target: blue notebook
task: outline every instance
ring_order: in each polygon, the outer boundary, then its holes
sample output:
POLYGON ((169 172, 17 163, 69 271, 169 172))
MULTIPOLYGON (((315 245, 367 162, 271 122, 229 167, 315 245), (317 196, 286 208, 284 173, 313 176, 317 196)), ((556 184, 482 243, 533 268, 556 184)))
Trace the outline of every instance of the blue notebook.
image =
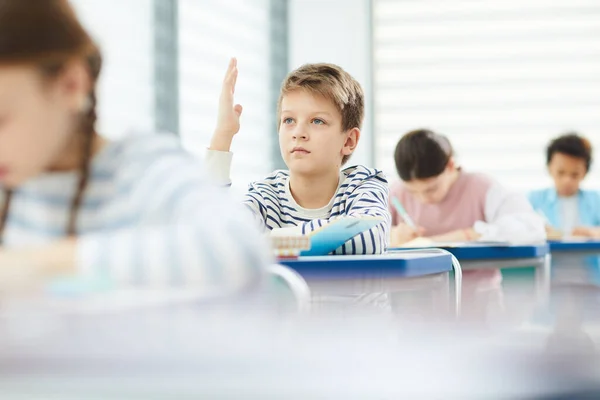
POLYGON ((310 250, 301 251, 301 256, 321 256, 330 254, 349 240, 358 235, 370 229, 383 222, 383 218, 371 217, 362 217, 360 218, 347 217, 337 219, 309 234, 311 245, 310 250))

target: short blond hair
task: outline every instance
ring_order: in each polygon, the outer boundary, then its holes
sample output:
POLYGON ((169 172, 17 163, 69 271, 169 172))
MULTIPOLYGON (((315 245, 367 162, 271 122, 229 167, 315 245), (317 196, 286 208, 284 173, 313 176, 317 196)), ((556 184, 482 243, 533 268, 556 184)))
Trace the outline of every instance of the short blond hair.
MULTIPOLYGON (((320 95, 333 102, 342 117, 342 130, 346 131, 355 128, 361 129, 364 117, 364 95, 362 87, 351 75, 335 64, 321 63, 306 64, 293 71, 287 76, 282 84, 277 109, 278 127, 281 116, 282 99, 286 94, 300 89, 309 91, 314 94, 320 95)), ((342 164, 346 163, 351 156, 343 156, 342 164)))

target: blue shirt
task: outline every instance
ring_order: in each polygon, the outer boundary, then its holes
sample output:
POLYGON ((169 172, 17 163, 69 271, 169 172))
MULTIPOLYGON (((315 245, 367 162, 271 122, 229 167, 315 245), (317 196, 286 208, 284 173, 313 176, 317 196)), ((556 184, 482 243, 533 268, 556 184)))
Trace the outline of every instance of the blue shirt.
MULTIPOLYGON (((561 229, 563 228, 563 223, 561 220, 560 198, 554 188, 540 190, 534 191, 529 194, 529 200, 535 209, 543 212, 548 219, 552 226, 561 229)), ((600 192, 589 190, 579 190, 577 195, 578 201, 578 214, 580 226, 600 226, 600 192)))
MULTIPOLYGON (((553 188, 534 191, 529 194, 529 199, 532 205, 535 209, 543 212, 553 227, 560 229, 565 229, 561 220, 561 210, 560 199, 554 187, 553 188)), ((579 190, 577 194, 578 212, 579 226, 600 226, 600 192, 589 190, 579 190)), ((588 256, 584 257, 576 256, 572 258, 572 267, 586 269, 590 280, 596 284, 600 283, 600 257, 594 256, 588 256)))

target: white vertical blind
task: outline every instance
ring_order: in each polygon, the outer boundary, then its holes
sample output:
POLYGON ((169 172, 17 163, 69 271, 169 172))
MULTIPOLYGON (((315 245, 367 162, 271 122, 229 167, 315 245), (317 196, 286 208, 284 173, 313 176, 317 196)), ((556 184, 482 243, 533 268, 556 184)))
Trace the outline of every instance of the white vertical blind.
POLYGON ((153 30, 153 4, 151 0, 71 0, 83 24, 101 47, 104 63, 98 87, 98 109, 99 117, 98 130, 110 138, 119 138, 132 129, 150 131, 154 128, 154 97, 153 52, 154 41, 153 30))
POLYGON ((232 173, 235 188, 242 191, 249 181, 262 178, 270 171, 272 163, 271 147, 277 138, 273 131, 274 111, 271 103, 269 0, 179 0, 180 106, 180 130, 184 145, 194 153, 202 155, 208 145, 216 122, 218 99, 224 74, 230 57, 234 56, 238 58, 239 75, 235 95, 236 99, 244 108, 241 125, 241 130, 235 138, 233 150, 235 154, 232 173))
MULTIPOLYGON (((509 0, 499 1, 435 0, 423 1, 401 0, 373 0, 376 149, 377 165, 396 178, 392 151, 402 134, 415 128, 426 127, 449 136, 456 149, 460 163, 469 170, 489 173, 509 185, 522 191, 550 184, 545 168, 545 146, 550 139, 568 130, 574 130, 586 135, 600 152, 600 2, 596 0, 509 0)), ((600 188, 600 158, 586 182, 587 187, 600 188)))
MULTIPOLYGON (((232 174, 235 188, 243 190, 249 181, 262 178, 271 170, 273 162, 272 146, 277 144, 272 97, 275 88, 272 81, 271 14, 271 0, 179 0, 178 36, 179 52, 179 114, 180 132, 184 146, 198 155, 202 155, 209 142, 216 120, 218 98, 222 81, 229 58, 235 55, 238 59, 240 72, 235 99, 244 106, 242 129, 234 141, 235 156, 232 174)), ((82 21, 102 48, 105 64, 98 89, 100 122, 98 127, 102 133, 113 138, 120 137, 131 129, 153 131, 156 119, 154 104, 157 89, 154 74, 154 63, 169 61, 156 59, 155 49, 154 0, 71 0, 82 21)))

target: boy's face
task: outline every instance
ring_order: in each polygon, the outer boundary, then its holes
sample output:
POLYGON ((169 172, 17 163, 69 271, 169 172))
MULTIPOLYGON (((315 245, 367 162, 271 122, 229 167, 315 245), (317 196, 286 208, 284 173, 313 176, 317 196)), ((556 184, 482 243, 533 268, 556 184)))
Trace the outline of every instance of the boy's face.
POLYGON ((359 138, 360 132, 357 127, 343 133, 341 113, 337 109, 333 102, 326 98, 303 90, 295 90, 285 95, 282 99, 279 126, 279 138, 281 154, 287 166, 292 173, 308 175, 321 175, 340 170, 343 156, 352 154, 359 138))
POLYGON ((76 109, 76 93, 65 79, 58 78, 52 82, 47 82, 35 68, 22 66, 2 66, 0 70, 0 183, 6 187, 13 188, 48 169, 62 153, 71 139, 74 110, 76 109))
POLYGON ((549 172, 554 181, 555 187, 559 196, 572 196, 576 194, 579 189, 581 182, 585 177, 587 172, 585 160, 562 153, 554 153, 548 166, 549 172))

